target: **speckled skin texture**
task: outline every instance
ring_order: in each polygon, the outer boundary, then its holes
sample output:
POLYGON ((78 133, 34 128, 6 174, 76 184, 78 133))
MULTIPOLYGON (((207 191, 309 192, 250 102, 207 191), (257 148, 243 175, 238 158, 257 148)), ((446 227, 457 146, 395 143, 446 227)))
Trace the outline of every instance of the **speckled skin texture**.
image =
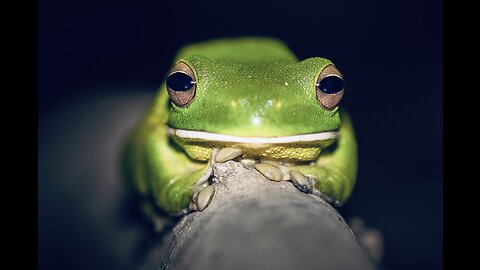
POLYGON ((193 67, 196 72, 198 87, 195 99, 188 108, 171 107, 168 123, 180 129, 195 130, 202 130, 225 134, 241 136, 260 136, 264 137, 285 136, 334 130, 339 127, 340 122, 337 110, 329 111, 322 108, 318 103, 315 90, 316 78, 320 72, 330 61, 320 58, 312 58, 299 62, 283 61, 267 63, 241 63, 218 61, 214 61, 202 56, 187 56, 181 60, 193 67), (300 126, 298 119, 302 119, 300 126))
POLYGON ((244 150, 245 157, 281 160, 287 160, 294 164, 290 168, 317 179, 315 186, 322 193, 336 201, 343 202, 350 196, 354 186, 357 168, 357 149, 352 125, 347 114, 337 106, 330 110, 324 108, 317 100, 315 84, 319 75, 325 67, 333 64, 328 59, 316 57, 298 61, 283 43, 273 39, 261 38, 239 38, 224 40, 217 40, 183 47, 175 59, 175 63, 182 61, 192 69, 196 79, 196 93, 192 102, 186 107, 178 107, 170 102, 164 82, 155 100, 131 138, 125 152, 125 165, 134 188, 146 198, 144 210, 151 214, 157 206, 170 213, 177 213, 185 209, 191 201, 195 188, 195 182, 207 172, 207 162, 213 149, 233 146, 244 150), (230 145, 223 142, 195 140, 188 140, 168 135, 167 126, 177 129, 208 132, 246 137, 275 137, 338 131, 338 140, 321 141, 308 144, 289 143, 278 146, 256 147, 249 145, 230 145), (328 147, 324 154, 320 152, 328 147))

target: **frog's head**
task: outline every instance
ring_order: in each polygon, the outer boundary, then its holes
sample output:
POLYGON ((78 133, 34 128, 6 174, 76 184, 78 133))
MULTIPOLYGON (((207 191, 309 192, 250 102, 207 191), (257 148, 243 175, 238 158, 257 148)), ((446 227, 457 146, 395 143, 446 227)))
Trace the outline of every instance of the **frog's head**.
POLYGON ((344 93, 344 84, 342 76, 332 62, 323 58, 310 58, 300 62, 289 62, 241 63, 212 60, 202 56, 195 55, 179 59, 170 71, 164 86, 170 97, 168 123, 170 135, 195 159, 207 159, 210 149, 231 146, 247 149, 258 149, 250 152, 254 156, 271 156, 272 152, 279 151, 283 153, 272 158, 287 158, 305 160, 311 160, 318 156, 320 150, 330 144, 336 139, 340 123, 338 105, 344 93), (291 152, 293 148, 303 148, 300 154, 285 153, 286 149, 291 152), (304 149, 313 149, 309 153, 304 149))

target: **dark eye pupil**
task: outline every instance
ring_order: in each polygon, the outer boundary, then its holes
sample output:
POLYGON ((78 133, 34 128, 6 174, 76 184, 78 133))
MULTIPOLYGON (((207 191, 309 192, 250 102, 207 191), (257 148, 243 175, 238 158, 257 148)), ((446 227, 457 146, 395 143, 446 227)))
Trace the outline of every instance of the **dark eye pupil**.
POLYGON ((320 81, 317 86, 318 86, 321 91, 328 94, 334 94, 340 92, 344 87, 344 81, 340 77, 334 76, 328 76, 320 81))
POLYGON ((168 76, 167 81, 166 83, 169 88, 175 91, 186 91, 190 89, 196 82, 188 75, 184 73, 180 72, 176 72, 168 76))

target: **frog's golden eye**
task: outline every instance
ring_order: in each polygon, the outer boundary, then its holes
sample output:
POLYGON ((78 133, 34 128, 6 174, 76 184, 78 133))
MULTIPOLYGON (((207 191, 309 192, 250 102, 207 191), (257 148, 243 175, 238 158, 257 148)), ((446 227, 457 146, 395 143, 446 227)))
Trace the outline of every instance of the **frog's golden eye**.
POLYGON ((172 102, 176 105, 180 107, 184 107, 190 104, 193 100, 195 96, 196 90, 196 81, 194 73, 192 69, 188 65, 183 62, 179 62, 173 66, 168 75, 166 83, 166 88, 172 102))
POLYGON ((329 65, 322 70, 317 79, 316 86, 316 91, 317 99, 321 105, 325 108, 329 110, 334 109, 339 103, 344 93, 345 84, 342 75, 334 65, 329 65))

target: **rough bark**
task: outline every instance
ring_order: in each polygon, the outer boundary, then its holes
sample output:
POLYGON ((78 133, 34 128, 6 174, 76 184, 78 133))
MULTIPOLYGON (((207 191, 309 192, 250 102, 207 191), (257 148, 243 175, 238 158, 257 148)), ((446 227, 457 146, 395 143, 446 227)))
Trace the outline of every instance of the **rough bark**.
POLYGON ((373 269, 372 264, 358 244, 349 227, 335 209, 322 199, 316 196, 302 193, 289 182, 275 182, 267 180, 254 169, 244 168, 239 162, 229 161, 214 167, 215 176, 213 180, 216 190, 215 194, 208 208, 201 212, 195 212, 185 216, 160 245, 152 250, 141 269, 279 269, 373 269))

